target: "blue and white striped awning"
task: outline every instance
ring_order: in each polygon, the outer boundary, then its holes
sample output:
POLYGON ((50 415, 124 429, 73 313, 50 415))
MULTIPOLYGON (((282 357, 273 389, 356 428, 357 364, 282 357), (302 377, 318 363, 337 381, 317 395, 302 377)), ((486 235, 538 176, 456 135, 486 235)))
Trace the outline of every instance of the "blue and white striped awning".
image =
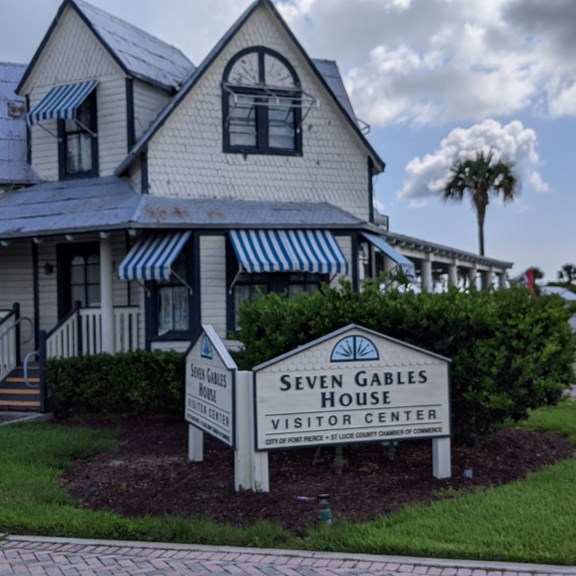
POLYGON ((73 84, 62 85, 52 88, 48 93, 28 114, 27 119, 30 126, 52 119, 76 119, 76 114, 78 108, 95 88, 98 82, 95 80, 73 84))
POLYGON ((399 266, 403 273, 410 278, 416 278, 414 263, 401 254, 386 242, 382 237, 368 233, 362 232, 364 238, 399 266))
POLYGON ((180 231, 176 232, 158 232, 147 235, 135 244, 118 267, 117 274, 118 278, 125 280, 137 280, 141 281, 169 279, 171 274, 171 266, 178 256, 191 235, 191 231, 180 231))
POLYGON ((228 233, 239 264, 248 272, 309 272, 313 273, 348 274, 348 263, 337 241, 331 232, 324 230, 233 230, 228 233))

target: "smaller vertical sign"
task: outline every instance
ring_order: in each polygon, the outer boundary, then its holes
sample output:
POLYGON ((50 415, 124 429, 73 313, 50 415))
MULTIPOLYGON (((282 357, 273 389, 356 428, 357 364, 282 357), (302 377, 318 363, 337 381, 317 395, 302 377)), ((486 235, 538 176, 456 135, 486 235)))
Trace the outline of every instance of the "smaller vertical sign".
POLYGON ((189 350, 186 356, 186 398, 185 417, 187 422, 235 449, 236 444, 235 433, 235 384, 237 367, 223 343, 211 325, 203 325, 203 330, 199 337, 189 350))

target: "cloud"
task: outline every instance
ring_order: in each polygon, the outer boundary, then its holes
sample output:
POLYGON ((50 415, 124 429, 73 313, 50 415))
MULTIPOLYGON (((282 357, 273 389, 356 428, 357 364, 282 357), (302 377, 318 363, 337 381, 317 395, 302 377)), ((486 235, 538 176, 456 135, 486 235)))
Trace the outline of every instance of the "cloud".
POLYGON ((412 207, 421 207, 423 200, 431 196, 438 195, 446 183, 452 165, 457 158, 466 156, 479 150, 495 150, 495 159, 502 158, 513 163, 522 187, 538 192, 550 192, 549 186, 543 179, 538 171, 539 158, 536 150, 537 142, 536 133, 531 129, 525 128, 521 122, 516 120, 504 125, 491 118, 468 128, 455 128, 441 142, 437 150, 421 158, 415 157, 405 166, 406 178, 398 197, 408 201, 412 207))
POLYGON ((358 116, 369 123, 381 126, 390 124, 433 125, 515 115, 523 110, 555 117, 576 115, 576 4, 573 0, 479 0, 472 2, 446 0, 281 0, 277 5, 306 47, 313 55, 336 58, 346 72, 345 81, 358 116), (333 41, 337 29, 338 41, 333 41))

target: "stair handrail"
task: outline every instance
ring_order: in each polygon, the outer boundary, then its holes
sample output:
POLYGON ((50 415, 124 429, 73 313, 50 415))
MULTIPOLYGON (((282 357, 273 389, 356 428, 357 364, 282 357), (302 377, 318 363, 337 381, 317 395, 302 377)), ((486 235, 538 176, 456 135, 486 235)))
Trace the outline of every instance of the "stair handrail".
POLYGON ((34 388, 39 387, 40 383, 39 385, 29 383, 28 373, 29 359, 35 356, 40 357, 40 350, 36 350, 27 353, 24 358, 23 365, 23 374, 24 384, 30 388, 34 388))
POLYGON ((34 326, 33 322, 29 317, 20 317, 20 304, 16 302, 8 313, 0 319, 0 380, 15 367, 20 362, 21 348, 21 344, 29 342, 32 338, 34 330, 34 326), (24 322, 30 324, 30 337, 21 343, 21 327, 24 322), (3 341, 10 336, 11 340, 3 341))
MULTIPOLYGON (((26 340, 21 340, 22 345, 31 341, 33 336, 33 330, 34 324, 31 318, 27 317, 20 317, 15 320, 4 332, 0 332, 0 340, 7 336, 13 330, 15 330, 21 326, 25 322, 27 322, 31 329, 31 333, 26 340)), ((13 312, 0 320, 0 329, 4 323, 14 316, 13 312)))

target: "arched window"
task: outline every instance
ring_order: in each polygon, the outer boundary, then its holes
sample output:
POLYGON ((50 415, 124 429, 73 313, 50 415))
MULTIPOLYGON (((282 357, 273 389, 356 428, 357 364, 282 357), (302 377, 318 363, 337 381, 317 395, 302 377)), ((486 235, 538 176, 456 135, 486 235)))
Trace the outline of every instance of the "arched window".
POLYGON ((239 52, 226 66, 223 78, 223 114, 224 152, 244 152, 278 154, 300 154, 302 148, 300 127, 301 123, 303 98, 298 77, 294 69, 282 55, 263 47, 252 47, 239 52))

